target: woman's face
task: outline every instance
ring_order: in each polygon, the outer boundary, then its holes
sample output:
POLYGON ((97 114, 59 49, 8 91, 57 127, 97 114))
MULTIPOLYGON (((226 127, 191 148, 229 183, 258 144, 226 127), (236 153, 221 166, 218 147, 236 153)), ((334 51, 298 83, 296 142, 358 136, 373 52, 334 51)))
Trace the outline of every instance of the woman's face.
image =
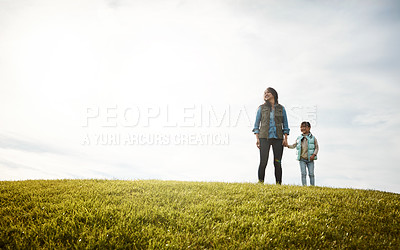
POLYGON ((272 98, 273 100, 274 98, 274 97, 268 90, 267 88, 264 92, 264 100, 267 101, 272 98))

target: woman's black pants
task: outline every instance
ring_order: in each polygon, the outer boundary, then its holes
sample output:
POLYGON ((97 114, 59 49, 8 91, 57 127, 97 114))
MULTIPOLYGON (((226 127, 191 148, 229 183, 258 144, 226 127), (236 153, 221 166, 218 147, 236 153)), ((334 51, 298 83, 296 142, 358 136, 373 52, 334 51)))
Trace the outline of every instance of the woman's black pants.
POLYGON ((264 182, 265 175, 265 171, 267 164, 269 156, 270 147, 272 146, 274 158, 275 175, 276 183, 281 185, 282 181, 282 171, 281 162, 283 151, 282 139, 276 139, 272 138, 270 139, 260 138, 260 163, 258 171, 258 177, 260 182, 264 182))

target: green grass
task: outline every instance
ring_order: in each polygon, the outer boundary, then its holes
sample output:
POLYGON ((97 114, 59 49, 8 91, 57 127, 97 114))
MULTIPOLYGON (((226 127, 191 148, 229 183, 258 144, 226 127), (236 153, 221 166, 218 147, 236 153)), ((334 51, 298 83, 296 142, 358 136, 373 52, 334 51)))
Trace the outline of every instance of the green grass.
POLYGON ((267 185, 244 183, 188 182, 166 181, 71 180, 70 180, 39 180, 33 181, 0 182, 0 248, 10 249, 21 248, 47 248, 144 249, 195 249, 212 248, 225 249, 306 248, 310 249, 343 248, 382 249, 400 249, 400 195, 370 190, 340 189, 313 187, 267 185))

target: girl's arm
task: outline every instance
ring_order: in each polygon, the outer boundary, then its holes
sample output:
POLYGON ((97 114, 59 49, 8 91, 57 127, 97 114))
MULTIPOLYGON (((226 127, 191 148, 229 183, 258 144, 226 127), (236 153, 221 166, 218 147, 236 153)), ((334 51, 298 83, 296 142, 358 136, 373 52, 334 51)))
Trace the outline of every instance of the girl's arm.
POLYGON ((317 155, 319 151, 319 147, 318 142, 316 138, 314 138, 315 149, 313 154, 316 155, 317 155))
POLYGON ((297 142, 291 145, 288 145, 288 148, 292 149, 296 148, 297 144, 297 142))
POLYGON ((319 150, 319 148, 318 143, 316 138, 314 136, 314 143, 315 147, 314 152, 311 156, 310 159, 311 160, 313 161, 315 158, 319 150))

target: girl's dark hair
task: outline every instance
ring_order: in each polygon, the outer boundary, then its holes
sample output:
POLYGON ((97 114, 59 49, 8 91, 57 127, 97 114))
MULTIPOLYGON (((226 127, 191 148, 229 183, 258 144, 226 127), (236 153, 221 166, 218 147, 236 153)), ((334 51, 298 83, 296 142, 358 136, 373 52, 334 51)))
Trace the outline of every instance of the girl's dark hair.
POLYGON ((303 121, 301 124, 301 126, 306 126, 310 128, 311 128, 311 124, 308 122, 307 121, 303 121))
POLYGON ((269 87, 267 88, 268 92, 269 92, 273 95, 275 100, 275 104, 278 104, 278 94, 277 92, 274 88, 270 87, 269 87))

